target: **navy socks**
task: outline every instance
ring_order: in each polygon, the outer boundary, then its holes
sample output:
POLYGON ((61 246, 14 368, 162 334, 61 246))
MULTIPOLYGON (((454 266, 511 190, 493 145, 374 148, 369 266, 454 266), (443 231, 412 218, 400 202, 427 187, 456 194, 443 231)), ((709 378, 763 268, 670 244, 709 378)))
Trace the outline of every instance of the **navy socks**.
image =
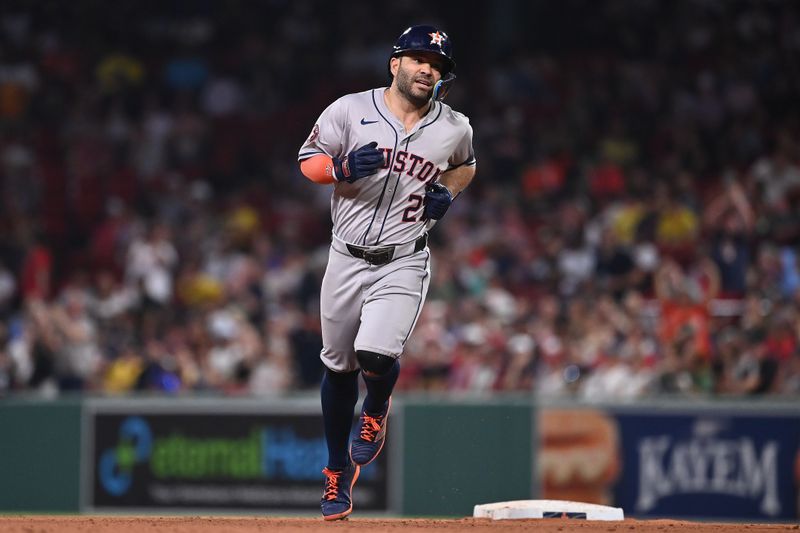
MULTIPOLYGON (((355 407, 358 400, 358 377, 361 371, 340 373, 326 369, 321 386, 321 399, 324 427, 328 451, 328 468, 335 470, 344 469, 349 463, 349 442, 355 407)), ((390 370, 382 376, 364 376, 367 392, 363 407, 369 414, 376 414, 382 411, 391 394, 399 375, 400 364, 396 361, 390 370)))
POLYGON ((324 425, 329 457, 327 467, 334 470, 341 470, 349 464, 349 441, 355 406, 358 399, 358 379, 359 371, 340 373, 326 369, 321 386, 321 399, 324 425))
POLYGON ((367 390, 367 394, 364 401, 363 408, 366 412, 372 415, 382 412, 384 408, 385 404, 388 400, 398 379, 400 367, 399 362, 395 361, 393 365, 386 374, 379 376, 370 376, 363 374, 367 390))

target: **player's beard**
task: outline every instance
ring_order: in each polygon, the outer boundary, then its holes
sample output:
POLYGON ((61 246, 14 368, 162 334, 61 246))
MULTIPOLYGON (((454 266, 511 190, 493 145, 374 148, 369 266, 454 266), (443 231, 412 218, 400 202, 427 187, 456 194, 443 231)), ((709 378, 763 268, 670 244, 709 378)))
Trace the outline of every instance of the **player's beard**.
MULTIPOLYGON (((417 107, 422 107, 427 104, 431 97, 433 89, 433 84, 428 91, 424 91, 418 90, 414 88, 415 78, 406 72, 403 68, 399 68, 396 75, 396 82, 398 90, 407 100, 417 107)), ((433 79, 431 77, 431 83, 433 83, 433 79)))

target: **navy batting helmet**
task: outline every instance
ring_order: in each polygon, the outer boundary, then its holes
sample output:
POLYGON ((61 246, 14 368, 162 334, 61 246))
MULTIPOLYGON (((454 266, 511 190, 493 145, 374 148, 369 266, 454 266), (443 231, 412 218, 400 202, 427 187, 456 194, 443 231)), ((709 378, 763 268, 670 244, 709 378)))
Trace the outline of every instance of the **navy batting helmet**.
POLYGON ((452 57, 452 44, 449 35, 432 25, 416 25, 408 28, 397 38, 390 57, 397 57, 407 52, 416 51, 433 53, 440 56, 444 64, 441 80, 434 89, 433 99, 442 99, 446 91, 446 87, 455 77, 452 71, 456 68, 456 64, 452 57))
POLYGON ((445 72, 441 72, 443 76, 453 71, 456 67, 456 63, 453 59, 453 47, 447 34, 434 26, 422 25, 418 26, 412 26, 402 33, 394 44, 391 57, 396 57, 407 52, 430 52, 442 56, 445 66, 445 72))

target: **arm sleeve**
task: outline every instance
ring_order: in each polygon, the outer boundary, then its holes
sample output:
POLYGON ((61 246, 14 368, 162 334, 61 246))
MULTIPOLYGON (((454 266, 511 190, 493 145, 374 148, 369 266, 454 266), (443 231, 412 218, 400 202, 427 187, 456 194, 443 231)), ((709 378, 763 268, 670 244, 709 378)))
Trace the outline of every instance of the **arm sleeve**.
POLYGON ((473 131, 471 126, 467 121, 464 134, 450 157, 448 161, 449 165, 447 170, 449 170, 463 166, 474 166, 476 162, 472 143, 473 131))
POLYGON ((345 135, 346 121, 346 109, 344 101, 340 98, 334 102, 323 111, 314 125, 309 136, 300 149, 298 155, 298 162, 317 155, 326 155, 330 157, 341 157, 343 148, 343 140, 345 135))
POLYGON ((310 180, 320 184, 327 184, 335 182, 332 158, 324 154, 316 154, 301 160, 300 163, 301 172, 310 180))

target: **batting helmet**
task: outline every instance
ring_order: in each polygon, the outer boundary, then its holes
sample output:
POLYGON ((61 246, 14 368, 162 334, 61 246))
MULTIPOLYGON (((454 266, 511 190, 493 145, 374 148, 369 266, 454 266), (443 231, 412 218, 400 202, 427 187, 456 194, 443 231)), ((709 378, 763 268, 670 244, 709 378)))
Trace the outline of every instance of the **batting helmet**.
POLYGON ((442 72, 443 76, 451 72, 455 69, 456 64, 452 57, 452 46, 449 36, 444 32, 431 25, 416 25, 408 28, 399 36, 393 48, 391 57, 396 57, 410 51, 415 51, 430 52, 441 56, 445 64, 445 72, 442 72))

